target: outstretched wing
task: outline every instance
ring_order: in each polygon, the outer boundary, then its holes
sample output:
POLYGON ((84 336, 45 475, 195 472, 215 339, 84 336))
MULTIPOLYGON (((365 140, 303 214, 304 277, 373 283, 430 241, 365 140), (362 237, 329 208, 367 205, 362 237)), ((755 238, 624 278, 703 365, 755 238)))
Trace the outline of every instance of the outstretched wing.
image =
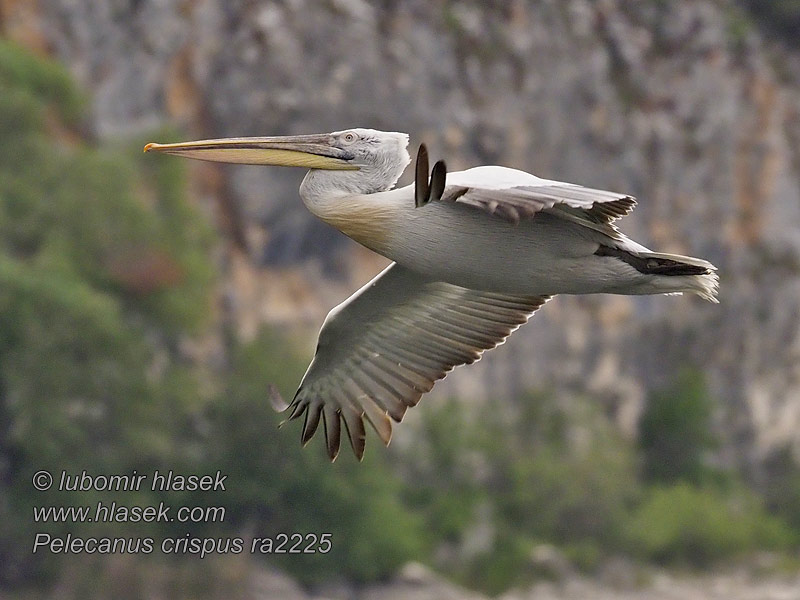
POLYGON ((364 455, 366 418, 385 444, 389 443, 392 431, 390 417, 400 423, 408 407, 412 406, 455 366, 477 361, 483 352, 500 344, 550 298, 543 296, 529 296, 475 291, 446 283, 428 280, 396 264, 392 264, 347 300, 329 313, 321 329, 316 353, 289 408, 289 420, 304 416, 302 444, 309 442, 322 420, 329 457, 333 460, 338 455, 343 421, 354 452, 359 459, 364 455))
POLYGON ((537 212, 546 211, 568 218, 578 218, 585 224, 611 225, 615 220, 629 213, 636 205, 636 199, 629 195, 584 187, 578 185, 542 179, 518 170, 501 167, 477 167, 466 171, 447 174, 447 185, 438 200, 444 202, 454 202, 475 207, 514 223, 533 217, 537 212))

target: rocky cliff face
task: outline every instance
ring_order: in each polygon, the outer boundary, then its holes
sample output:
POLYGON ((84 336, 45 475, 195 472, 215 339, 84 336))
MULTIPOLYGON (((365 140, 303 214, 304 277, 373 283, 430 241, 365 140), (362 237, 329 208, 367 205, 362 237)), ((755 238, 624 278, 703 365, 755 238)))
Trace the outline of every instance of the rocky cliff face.
MULTIPOLYGON (((755 29, 744 10, 728 0, 638 1, 630 0, 476 1, 284 0, 275 2, 194 0, 2 0, 0 10, 4 34, 61 59, 92 94, 94 134, 104 138, 141 131, 166 122, 177 123, 194 137, 314 132, 360 126, 410 132, 413 146, 425 140, 433 157, 446 156, 451 170, 484 163, 506 164, 553 178, 636 194, 641 206, 621 224, 627 234, 654 248, 706 257, 721 267, 721 305, 709 306, 692 298, 562 297, 550 303, 532 322, 476 366, 453 375, 436 393, 497 398, 530 386, 596 396, 628 431, 632 428, 647 389, 669 382, 682 365, 705 369, 720 407, 719 423, 729 438, 726 458, 755 465, 770 451, 789 444, 800 452, 800 56, 755 29)), ((196 168, 198 197, 217 200, 221 225, 245 250, 249 259, 230 262, 229 290, 243 331, 265 320, 319 322, 327 308, 373 274, 382 263, 306 214, 296 195, 301 174, 270 168, 196 168)))

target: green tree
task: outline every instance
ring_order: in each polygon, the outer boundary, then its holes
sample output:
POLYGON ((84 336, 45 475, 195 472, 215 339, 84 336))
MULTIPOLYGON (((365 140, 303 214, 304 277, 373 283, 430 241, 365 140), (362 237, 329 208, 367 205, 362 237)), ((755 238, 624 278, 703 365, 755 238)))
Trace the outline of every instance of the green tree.
POLYGON ((709 452, 715 448, 717 441, 711 430, 712 404, 702 374, 696 371, 685 370, 680 373, 672 386, 651 393, 639 423, 639 443, 643 458, 643 475, 646 481, 667 483, 679 480, 700 483, 712 473, 706 462, 709 452))
POLYGON ((707 567, 720 560, 744 555, 759 549, 786 550, 793 541, 791 533, 784 522, 764 511, 760 499, 754 494, 744 489, 727 492, 712 488, 700 488, 683 481, 670 486, 654 486, 649 489, 643 502, 636 508, 625 527, 630 549, 634 554, 656 562, 677 564, 699 568, 707 567))
POLYGON ((559 545, 576 564, 591 569, 603 551, 621 547, 620 533, 638 494, 633 446, 622 439, 595 404, 589 398, 561 396, 547 393, 530 393, 513 405, 492 403, 470 414, 454 400, 439 407, 425 407, 424 425, 415 445, 403 461, 410 485, 406 491, 409 503, 418 509, 426 521, 429 543, 438 551, 440 568, 461 578, 467 584, 495 594, 534 577, 531 554, 538 543, 559 545))
MULTIPOLYGON (((188 332, 199 331, 206 322, 214 273, 207 259, 213 240, 210 227, 185 200, 182 172, 174 164, 150 165, 122 149, 95 147, 81 141, 76 132, 84 102, 61 67, 4 41, 0 42, 0 326, 0 485, 7 502, 0 503, 0 581, 20 582, 44 565, 57 569, 59 558, 32 556, 32 505, 81 505, 93 499, 92 494, 32 490, 31 475, 40 468, 58 474, 62 469, 121 474, 138 467, 182 458, 181 421, 189 419, 188 397, 203 397, 196 377, 190 377, 180 392, 166 384, 184 364, 177 341, 188 332)), ((78 532, 84 524, 50 525, 52 533, 78 532)))

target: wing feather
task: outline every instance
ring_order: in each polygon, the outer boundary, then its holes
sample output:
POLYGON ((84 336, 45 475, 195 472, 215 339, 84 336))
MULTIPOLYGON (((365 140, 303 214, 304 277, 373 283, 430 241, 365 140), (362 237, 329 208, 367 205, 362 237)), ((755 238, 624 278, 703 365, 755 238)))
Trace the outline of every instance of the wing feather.
POLYGON ((340 446, 341 430, 341 424, 340 419, 341 409, 335 407, 333 404, 325 403, 323 406, 323 422, 328 456, 332 462, 338 455, 340 446))
POLYGON ((456 366, 477 361, 483 352, 500 344, 539 307, 547 301, 548 297, 481 292, 427 279, 394 263, 350 298, 330 312, 320 332, 317 351, 289 408, 289 421, 305 415, 301 438, 304 445, 312 438, 322 419, 328 456, 334 461, 339 452, 342 421, 354 453, 360 459, 365 451, 365 418, 385 445, 389 443, 392 431, 391 420, 400 422, 408 408, 416 405, 424 394, 456 366))
POLYGON ((362 414, 352 408, 342 410, 342 419, 354 454, 360 459, 363 455, 365 449, 366 437, 366 433, 362 414))
MULTIPOLYGON (((379 409, 377 405, 372 402, 364 402, 362 404, 364 411, 363 415, 367 420, 385 445, 389 444, 391 439, 392 429, 391 421, 387 413, 379 409)), ((359 459, 363 456, 363 452, 361 455, 357 455, 359 459)))
POLYGON ((304 446, 312 438, 318 427, 322 410, 322 404, 316 401, 313 405, 309 403, 306 410, 304 424, 302 433, 301 442, 304 446))
POLYGON ((537 213, 544 211, 573 214, 594 223, 608 225, 631 212, 636 205, 636 199, 629 195, 590 188, 577 185, 541 180, 542 184, 532 185, 522 185, 498 188, 490 187, 450 185, 446 187, 439 201, 463 204, 471 206, 514 223, 531 218, 537 213))

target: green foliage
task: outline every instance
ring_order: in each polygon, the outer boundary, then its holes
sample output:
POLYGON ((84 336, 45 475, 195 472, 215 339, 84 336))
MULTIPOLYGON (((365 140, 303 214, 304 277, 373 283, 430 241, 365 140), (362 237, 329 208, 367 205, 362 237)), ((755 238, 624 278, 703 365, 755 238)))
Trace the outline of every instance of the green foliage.
MULTIPOLYGON (((193 409, 179 401, 187 397, 203 398, 196 373, 184 378, 180 392, 170 385, 182 372, 181 358, 174 349, 178 337, 201 327, 207 317, 213 273, 207 258, 213 240, 208 224, 185 202, 183 175, 172 166, 148 168, 119 150, 85 146, 64 128, 79 120, 82 102, 64 71, 54 63, 38 59, 4 41, 0 43, 0 241, 0 423, 0 458, 3 491, 11 492, 9 503, 0 505, 0 582, 25 578, 44 565, 57 569, 59 560, 45 561, 30 555, 32 535, 31 505, 83 505, 95 499, 92 494, 53 491, 37 494, 30 485, 32 472, 44 468, 56 474, 62 469, 84 469, 96 473, 124 473, 161 460, 182 461, 182 430, 193 409), (183 411, 174 417, 176 400, 183 411)), ((88 525, 71 523, 43 528, 54 533, 88 531, 88 525)))
MULTIPOLYGON (((64 69, 54 61, 36 57, 26 50, 9 42, 0 40, 0 86, 4 93, 0 95, 8 98, 8 94, 20 95, 25 94, 32 105, 45 104, 47 108, 55 111, 62 122, 69 125, 75 124, 80 118, 86 102, 64 69)), ((3 118, 4 124, 8 120, 3 118)))
POLYGON ((410 465, 408 480, 415 482, 408 500, 426 517, 426 528, 433 544, 445 541, 456 549, 445 554, 454 557, 438 565, 450 573, 456 570, 465 583, 495 593, 524 582, 531 572, 531 552, 536 543, 547 542, 567 548, 582 566, 595 565, 600 547, 613 548, 620 543, 618 533, 638 492, 633 449, 616 435, 612 426, 591 402, 582 398, 557 400, 547 393, 522 399, 517 409, 501 415, 493 405, 471 419, 462 415, 453 402, 437 409, 427 408, 423 434, 412 455, 403 461, 410 465), (467 541, 483 527, 484 543, 474 550, 467 541))
POLYGON ((720 560, 747 553, 759 548, 785 549, 796 537, 782 520, 767 513, 761 501, 751 492, 745 490, 734 473, 710 467, 707 463, 708 456, 718 443, 711 426, 712 402, 701 373, 684 369, 671 387, 652 393, 641 419, 639 443, 643 460, 643 479, 653 484, 643 501, 633 513, 625 534, 630 551, 649 560, 703 567, 720 560))
POLYGON ((504 443, 496 449, 506 468, 497 472, 502 511, 516 527, 521 527, 536 537, 563 544, 602 538, 611 543, 618 524, 625 515, 625 509, 636 496, 635 465, 632 450, 616 433, 589 399, 572 399, 573 406, 558 405, 541 397, 526 399, 537 411, 506 425, 506 443, 510 437, 512 444, 504 443))
POLYGON ((407 456, 402 457, 402 467, 407 470, 404 479, 414 483, 404 490, 407 501, 414 507, 421 508, 425 514, 428 542, 432 545, 440 542, 457 543, 474 521, 474 510, 486 497, 485 487, 477 476, 475 461, 484 461, 477 446, 477 436, 476 425, 455 400, 449 400, 438 406, 424 404, 419 438, 407 456))
POLYGON ((538 573, 531 551, 540 543, 556 545, 571 564, 590 571, 598 566, 609 553, 627 554, 640 560, 701 567, 760 549, 785 550, 797 542, 797 535, 782 519, 767 513, 760 499, 737 482, 735 475, 708 467, 704 460, 717 443, 711 432, 711 401, 701 374, 686 371, 678 375, 674 386, 653 394, 642 420, 642 438, 638 456, 633 445, 622 439, 591 400, 538 394, 524 398, 514 407, 490 406, 469 417, 454 400, 437 408, 426 406, 420 439, 404 461, 408 480, 415 484, 405 495, 425 520, 430 543, 439 568, 459 578, 464 584, 495 594, 546 573, 538 573), (484 538, 477 545, 474 538, 479 530, 484 538), (638 464, 646 466, 640 480, 638 464))
POLYGON ((634 513, 627 527, 627 535, 632 551, 650 560, 696 567, 706 567, 717 561, 745 554, 758 549, 786 550, 792 542, 791 535, 782 521, 765 513, 756 496, 742 490, 732 496, 711 488, 699 488, 687 483, 678 483, 672 486, 654 487, 634 513))
POLYGON ((135 151, 65 145, 61 138, 55 137, 46 115, 78 102, 63 72, 54 65, 38 61, 4 43, 0 45, 0 79, 7 88, 0 96, 0 231, 0 249, 8 255, 25 261, 26 267, 62 273, 119 299, 154 324, 173 333, 199 327, 209 314, 209 288, 213 275, 208 256, 213 239, 206 221, 187 203, 183 189, 184 174, 179 161, 145 161, 139 140, 129 145, 135 151), (28 76, 18 75, 24 69, 28 76))
POLYGON ((732 5, 726 9, 725 18, 726 16, 726 33, 731 46, 735 50, 742 49, 748 37, 753 30, 754 26, 752 18, 745 10, 738 6, 732 5))
POLYGON ((765 460, 764 467, 766 473, 763 492, 767 508, 773 513, 785 519, 795 533, 796 537, 800 542, 800 468, 790 447, 786 446, 775 451, 765 460))
POLYGON ((639 443, 643 457, 643 474, 646 481, 670 483, 679 480, 701 483, 714 475, 706 463, 708 454, 718 444, 711 431, 712 403, 702 373, 686 370, 678 375, 674 384, 666 389, 652 392, 639 422, 639 443))

